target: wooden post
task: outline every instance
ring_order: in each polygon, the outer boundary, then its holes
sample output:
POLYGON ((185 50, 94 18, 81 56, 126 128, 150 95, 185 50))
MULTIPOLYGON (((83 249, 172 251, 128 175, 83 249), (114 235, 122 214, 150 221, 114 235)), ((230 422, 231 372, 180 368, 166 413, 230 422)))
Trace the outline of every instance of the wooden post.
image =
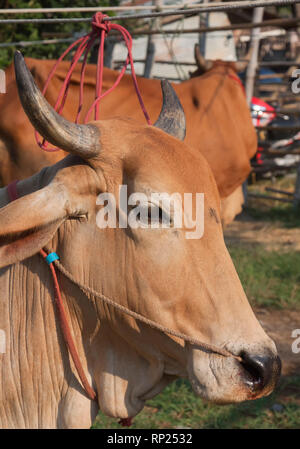
POLYGON ((295 187, 294 197, 293 202, 294 208, 299 209, 300 203, 300 163, 297 168, 297 175, 295 187))
MULTIPOLYGON (((250 42, 251 48, 251 55, 249 63, 247 68, 246 79, 246 95, 248 104, 251 105, 251 102, 253 95, 255 78, 256 74, 258 55, 259 50, 260 32, 260 28, 253 28, 251 34, 251 38, 250 42)), ((263 21, 264 8, 263 7, 259 7, 254 9, 253 16, 253 23, 258 23, 263 21)))

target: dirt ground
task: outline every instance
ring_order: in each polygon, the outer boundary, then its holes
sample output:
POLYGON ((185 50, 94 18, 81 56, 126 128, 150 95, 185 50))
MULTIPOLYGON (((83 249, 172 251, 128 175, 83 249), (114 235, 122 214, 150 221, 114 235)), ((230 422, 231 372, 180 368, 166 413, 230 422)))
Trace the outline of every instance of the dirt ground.
POLYGON ((275 342, 282 361, 282 375, 300 375, 300 353, 296 354, 292 352, 291 346, 294 340, 291 335, 292 330, 296 329, 300 329, 300 312, 292 310, 271 310, 264 308, 256 308, 254 311, 260 323, 267 333, 275 342))
MULTIPOLYGON (((287 229, 280 223, 255 220, 243 213, 238 219, 229 225, 224 231, 226 243, 235 244, 239 243, 244 245, 258 243, 264 246, 266 250, 284 251, 287 250, 300 250, 300 228, 287 229)), ((300 353, 296 354, 292 352, 291 346, 294 340, 291 335, 292 330, 296 329, 300 329, 300 314, 299 310, 278 310, 263 308, 256 308, 255 312, 262 326, 275 342, 282 360, 282 375, 293 375, 300 374, 300 353)))
POLYGON ((266 250, 283 251, 287 250, 300 251, 300 228, 287 228, 282 223, 258 220, 255 220, 243 212, 234 222, 233 222, 227 226, 224 232, 226 243, 232 243, 251 244, 255 243, 262 244, 266 250))

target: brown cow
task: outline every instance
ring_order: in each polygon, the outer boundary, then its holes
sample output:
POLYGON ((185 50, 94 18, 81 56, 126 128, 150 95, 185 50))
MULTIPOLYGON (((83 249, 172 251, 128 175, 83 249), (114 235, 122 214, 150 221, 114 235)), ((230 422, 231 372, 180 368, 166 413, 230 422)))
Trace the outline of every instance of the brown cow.
MULTIPOLYGON (((187 119, 186 143, 198 149, 208 161, 214 173, 221 197, 227 199, 226 203, 230 218, 224 216, 224 222, 230 221, 231 215, 235 216, 241 209, 242 198, 238 200, 241 190, 240 186, 250 172, 250 159, 256 152, 256 137, 243 90, 236 79, 235 63, 218 61, 209 65, 208 73, 173 86, 182 103, 187 119), (237 189, 232 198, 227 198, 237 189)), ((12 65, 7 70, 7 94, 2 96, 0 106, 1 115, 0 132, 0 178, 5 185, 14 179, 22 179, 33 174, 41 168, 60 159, 65 153, 43 153, 35 143, 32 127, 22 109, 18 98, 12 65)), ((145 121, 133 85, 130 75, 125 75, 117 89, 102 100, 100 107, 100 116, 105 119, 116 115, 133 117, 142 125, 145 121)), ((139 78, 138 82, 146 106, 152 120, 156 118, 160 110, 161 96, 158 80, 139 78)), ((77 104, 81 64, 75 68, 63 116, 74 121, 77 104)), ((55 61, 37 60, 28 58, 26 61, 39 87, 42 88, 55 61)), ((88 64, 86 74, 85 99, 82 114, 82 118, 93 101, 97 66, 88 64)), ((59 89, 69 67, 69 62, 62 62, 57 71, 46 97, 51 104, 55 102, 59 89)), ((104 73, 104 90, 111 87, 119 72, 105 68, 104 73)), ((206 69, 196 53, 199 69, 197 73, 203 73, 206 69)))
POLYGON ((63 160, 18 184, 19 199, 9 204, 7 188, 0 191, 0 328, 6 335, 6 351, 0 355, 0 422, 2 427, 89 427, 99 408, 107 415, 124 418, 136 415, 144 406, 145 400, 153 397, 175 378, 188 377, 197 395, 216 402, 237 402, 267 395, 273 390, 280 372, 280 363, 274 343, 265 333, 252 312, 224 243, 219 217, 219 194, 209 165, 198 151, 178 140, 184 128, 184 114, 171 87, 165 84, 163 108, 155 127, 141 125, 132 119, 118 118, 76 125, 57 115, 36 88, 20 54, 16 54, 16 66, 20 96, 28 117, 44 137, 70 154, 63 160), (120 184, 126 184, 130 193, 144 192, 148 199, 147 208, 160 208, 150 203, 150 192, 205 193, 204 209, 205 231, 202 239, 186 239, 184 229, 155 227, 99 228, 95 222, 100 208, 96 201, 101 193, 117 194, 120 184), (65 348, 53 302, 53 287, 49 269, 37 253, 44 246, 58 253, 64 266, 69 270, 76 282, 60 276, 63 298, 74 338, 86 373, 97 394, 97 401, 89 400, 82 389, 65 348), (167 327, 229 351, 230 356, 226 357, 164 333, 121 313, 92 296, 87 297, 78 286, 79 281, 134 311, 167 327), (241 357, 241 363, 230 354, 241 357))

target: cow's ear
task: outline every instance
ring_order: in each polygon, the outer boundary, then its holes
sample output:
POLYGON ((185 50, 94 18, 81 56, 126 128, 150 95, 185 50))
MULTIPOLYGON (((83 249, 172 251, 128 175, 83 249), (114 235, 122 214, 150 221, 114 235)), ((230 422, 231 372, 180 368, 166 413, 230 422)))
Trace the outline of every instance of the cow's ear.
POLYGON ((40 190, 26 196, 20 198, 4 207, 0 211, 0 268, 23 260, 35 254, 51 240, 58 228, 68 216, 67 209, 68 199, 67 190, 60 184, 52 184, 40 190))

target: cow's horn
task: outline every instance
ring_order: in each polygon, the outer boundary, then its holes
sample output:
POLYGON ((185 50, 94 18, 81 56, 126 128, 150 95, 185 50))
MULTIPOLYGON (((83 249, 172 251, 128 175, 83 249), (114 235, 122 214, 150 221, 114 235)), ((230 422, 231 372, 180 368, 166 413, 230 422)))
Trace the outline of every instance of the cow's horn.
POLYGON ((195 61, 197 65, 198 68, 204 73, 212 68, 213 62, 214 61, 209 60, 205 60, 205 59, 201 53, 199 44, 196 43, 194 47, 194 53, 195 61))
POLYGON ((185 115, 181 104, 173 88, 170 83, 166 80, 161 80, 161 86, 163 97, 163 105, 159 116, 154 126, 179 139, 180 140, 184 140, 186 132, 186 126, 185 115))
POLYGON ((96 126, 90 125, 79 125, 68 121, 61 116, 51 107, 37 87, 31 74, 27 67, 21 52, 17 51, 14 58, 16 79, 20 98, 24 110, 35 129, 48 141, 52 144, 68 152, 75 154, 84 158, 91 158, 99 154, 100 148, 100 132, 96 126))
POLYGON ((248 65, 252 55, 253 48, 251 47, 248 51, 243 61, 239 61, 235 62, 235 65, 237 73, 243 72, 247 67, 247 65, 248 65))

